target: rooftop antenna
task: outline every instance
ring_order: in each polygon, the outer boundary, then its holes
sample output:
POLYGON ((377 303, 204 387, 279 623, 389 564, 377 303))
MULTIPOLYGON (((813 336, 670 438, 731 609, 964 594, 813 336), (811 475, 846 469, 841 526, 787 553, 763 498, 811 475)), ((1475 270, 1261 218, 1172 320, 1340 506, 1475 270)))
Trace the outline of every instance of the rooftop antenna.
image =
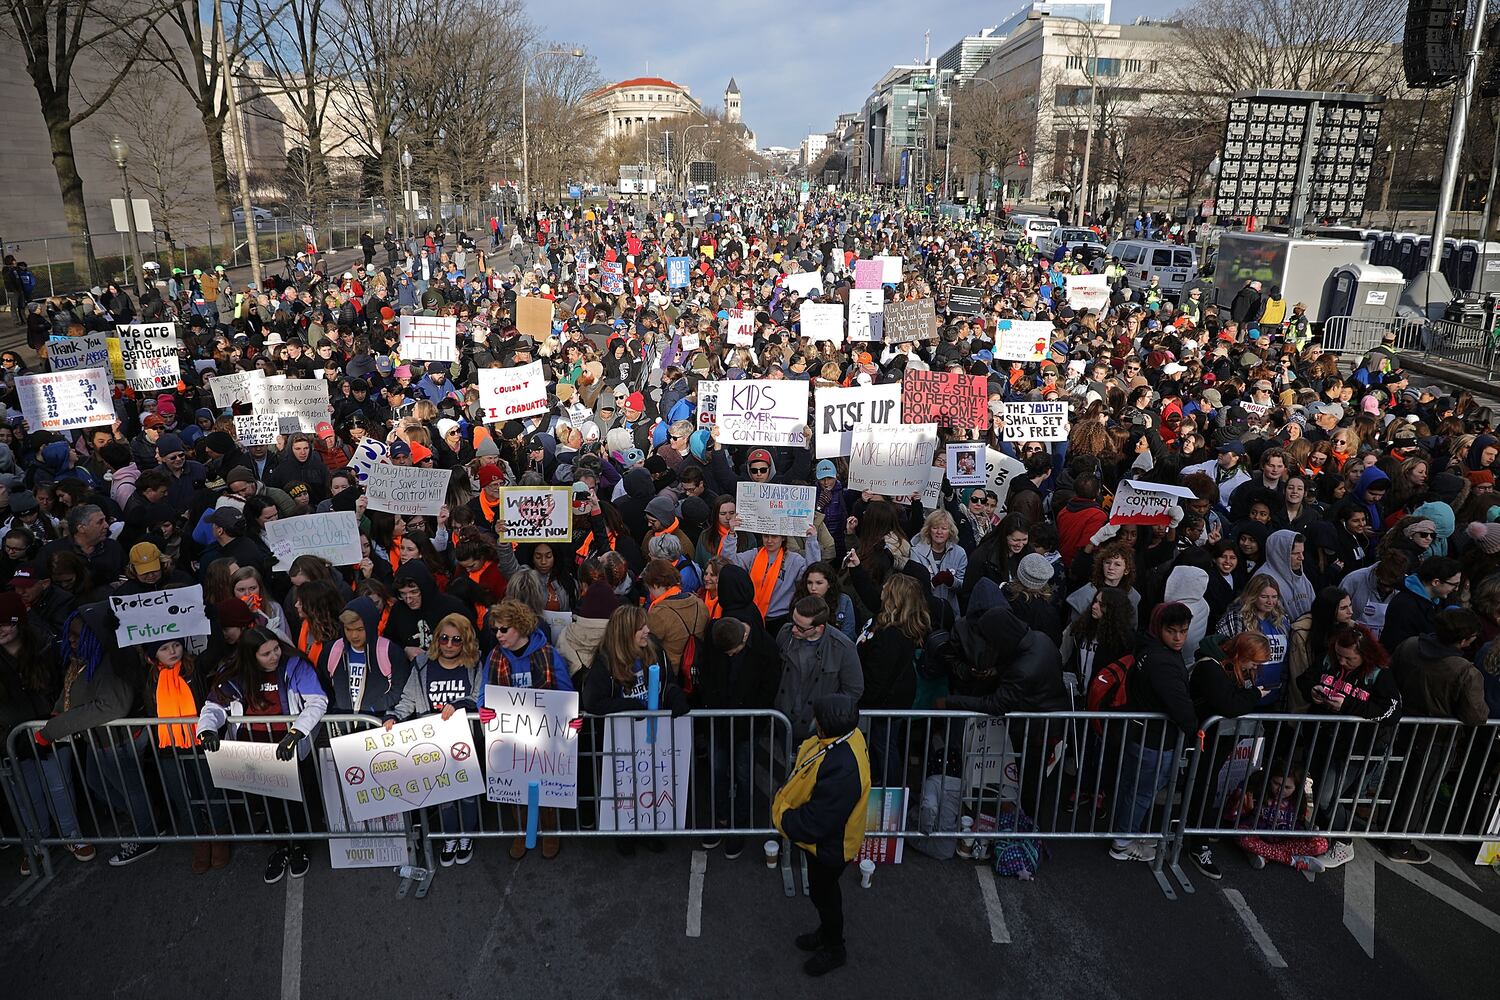
POLYGON ((924 51, 923 62, 924 64, 929 61, 930 51, 930 29, 924 32, 924 51))

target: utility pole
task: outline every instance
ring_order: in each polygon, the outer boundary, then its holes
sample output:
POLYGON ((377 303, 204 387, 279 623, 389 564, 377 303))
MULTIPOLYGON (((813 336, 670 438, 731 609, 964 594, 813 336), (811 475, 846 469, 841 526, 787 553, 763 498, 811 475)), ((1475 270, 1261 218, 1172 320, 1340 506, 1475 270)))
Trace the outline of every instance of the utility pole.
POLYGON ((234 76, 235 54, 230 52, 224 31, 221 0, 215 0, 214 7, 215 34, 224 51, 226 71, 224 81, 231 139, 234 144, 241 205, 245 226, 252 285, 257 293, 262 287, 263 279, 254 214, 251 201, 248 167, 238 105, 233 84, 234 76))

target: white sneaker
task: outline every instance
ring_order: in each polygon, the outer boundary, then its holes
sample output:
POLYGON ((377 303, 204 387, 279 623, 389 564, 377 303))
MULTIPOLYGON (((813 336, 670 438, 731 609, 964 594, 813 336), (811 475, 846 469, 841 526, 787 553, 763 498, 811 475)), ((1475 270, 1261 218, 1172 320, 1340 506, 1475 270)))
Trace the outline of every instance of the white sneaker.
POLYGON ((1290 865, 1296 870, 1300 871, 1309 882, 1313 882, 1317 875, 1326 870, 1326 866, 1318 857, 1306 856, 1292 856, 1290 865))
POLYGON ((1131 840, 1122 843, 1116 842, 1110 847, 1109 854, 1111 858, 1121 861, 1137 861, 1149 863, 1154 862, 1156 857, 1156 848, 1153 842, 1142 840, 1131 840))
POLYGON ((1339 841, 1332 841, 1329 850, 1317 858, 1325 870, 1336 868, 1348 863, 1354 856, 1354 849, 1353 844, 1339 841))

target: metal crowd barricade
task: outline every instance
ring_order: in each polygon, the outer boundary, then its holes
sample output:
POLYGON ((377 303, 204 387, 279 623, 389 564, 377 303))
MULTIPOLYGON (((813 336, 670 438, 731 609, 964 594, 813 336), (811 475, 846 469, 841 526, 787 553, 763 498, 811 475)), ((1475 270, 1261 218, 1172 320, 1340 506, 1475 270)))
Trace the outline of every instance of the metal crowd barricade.
POLYGON ((1483 369, 1487 377, 1493 374, 1494 354, 1494 341, 1489 331, 1480 327, 1473 327, 1450 321, 1434 320, 1428 323, 1428 330, 1423 346, 1427 356, 1483 369))
MULTIPOLYGON (((770 820, 771 799, 784 782, 795 749, 787 716, 772 710, 696 710, 677 719, 665 711, 583 717, 578 733, 577 809, 539 808, 538 843, 548 838, 727 837, 780 838, 770 820)), ((439 871, 438 852, 443 841, 525 839, 527 832, 527 807, 524 803, 492 802, 485 795, 436 806, 425 806, 417 813, 424 868, 435 874, 439 871)), ((781 866, 788 896, 793 892, 787 850, 781 850, 781 866)), ((476 746, 485 747, 484 723, 474 720, 476 746)), ((514 762, 492 761, 485 752, 485 773, 514 762)), ((431 882, 423 882, 416 895, 425 896, 431 882)))
POLYGON ((1385 723, 1340 716, 1259 714, 1233 718, 1214 717, 1203 724, 1200 753, 1194 754, 1186 777, 1186 807, 1174 839, 1171 866, 1176 877, 1187 884, 1178 862, 1186 839, 1195 837, 1292 836, 1329 839, 1485 840, 1500 808, 1500 720, 1469 728, 1456 720, 1413 717, 1385 723), (1285 818, 1262 812, 1262 806, 1280 796, 1293 807, 1297 829, 1285 829, 1285 818))
POLYGON ((1337 316, 1324 321, 1319 342, 1325 351, 1358 357, 1381 345, 1386 332, 1396 332, 1395 347, 1399 350, 1412 351, 1421 350, 1424 345, 1425 320, 1396 317, 1386 320, 1337 316))
MULTIPOLYGON (((340 798, 324 799, 318 774, 319 760, 329 737, 380 726, 381 720, 371 716, 328 714, 312 736, 314 748, 299 765, 300 801, 221 789, 214 786, 203 749, 159 746, 158 730, 175 724, 194 728, 197 718, 116 720, 42 747, 34 741, 45 719, 18 725, 10 733, 7 748, 7 789, 20 821, 22 846, 33 860, 32 872, 41 877, 40 889, 54 874, 49 848, 77 845, 162 844, 267 841, 316 841, 369 836, 406 837, 410 849, 416 845, 409 819, 400 831, 374 831, 349 819, 340 798)), ((279 736, 296 716, 232 717, 225 738, 265 741, 279 736)), ((404 879, 397 895, 406 895, 411 881, 404 879)))

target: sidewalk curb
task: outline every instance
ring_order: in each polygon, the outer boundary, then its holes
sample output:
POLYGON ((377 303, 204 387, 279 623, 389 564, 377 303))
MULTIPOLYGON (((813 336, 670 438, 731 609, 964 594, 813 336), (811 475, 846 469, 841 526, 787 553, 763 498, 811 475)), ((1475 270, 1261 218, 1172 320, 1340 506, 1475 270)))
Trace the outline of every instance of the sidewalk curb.
POLYGON ((1417 358, 1403 352, 1400 356, 1403 368, 1439 379, 1441 384, 1450 384, 1469 391, 1476 395, 1495 396, 1500 390, 1500 386, 1485 377, 1480 370, 1450 362, 1443 364, 1424 358, 1417 358))

